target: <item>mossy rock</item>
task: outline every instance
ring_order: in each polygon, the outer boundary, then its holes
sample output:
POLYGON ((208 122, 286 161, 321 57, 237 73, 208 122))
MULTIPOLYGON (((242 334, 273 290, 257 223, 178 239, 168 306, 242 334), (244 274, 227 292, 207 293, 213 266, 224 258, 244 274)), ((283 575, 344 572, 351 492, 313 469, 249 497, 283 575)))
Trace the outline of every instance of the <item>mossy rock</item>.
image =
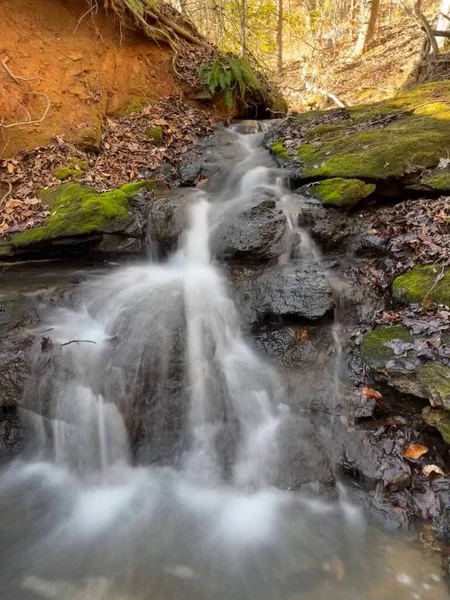
POLYGON ((78 236, 94 233, 111 233, 124 230, 132 219, 127 195, 124 191, 117 189, 102 193, 98 193, 91 187, 74 183, 66 183, 43 190, 38 194, 43 203, 49 207, 50 215, 43 224, 28 230, 13 235, 10 242, 13 247, 24 247, 33 244, 65 237, 78 236))
POLYGON ((426 394, 429 399, 432 406, 437 407, 442 407, 450 411, 450 367, 435 362, 422 365, 417 372, 417 377, 426 394))
POLYGON ((443 439, 446 443, 450 445, 450 412, 445 410, 437 410, 430 407, 426 407, 422 412, 422 416, 427 425, 434 427, 441 433, 443 439))
POLYGON ((443 304, 450 307, 450 268, 444 269, 442 278, 438 280, 442 272, 442 267, 439 265, 424 265, 417 266, 395 279, 392 285, 392 292, 394 297, 398 300, 404 303, 421 303, 426 299, 438 304, 443 304))
POLYGON ((162 145, 164 137, 163 129, 159 126, 153 126, 155 127, 150 127, 145 130, 145 135, 153 144, 158 145, 162 145))
POLYGON ((89 165, 88 161, 80 159, 76 157, 72 157, 65 165, 55 168, 52 173, 55 178, 63 181, 70 178, 78 178, 82 176, 89 165))
POLYGON ((422 186, 424 185, 434 190, 439 191, 450 191, 450 169, 446 168, 446 169, 437 170, 432 174, 421 179, 422 186))
POLYGON ((362 181, 355 179, 334 178, 319 182, 312 187, 312 194, 318 198, 324 206, 331 206, 346 209, 350 209, 360 202, 360 201, 374 192, 376 188, 375 184, 367 184, 362 181))
POLYGON ((102 140, 102 123, 98 122, 96 125, 82 129, 78 130, 74 138, 74 144, 80 149, 87 152, 91 152, 98 153, 100 149, 102 140))
POLYGON ((378 326, 372 331, 366 334, 363 338, 361 345, 361 352, 363 357, 368 364, 375 368, 382 366, 387 362, 395 357, 394 351, 385 344, 394 340, 400 340, 404 342, 412 342, 413 338, 408 328, 402 325, 394 326, 378 326))
POLYGON ((287 160, 291 159, 290 158, 287 148, 283 144, 282 140, 278 140, 271 145, 271 151, 275 154, 287 160))
POLYGON ((8 258, 13 256, 14 252, 13 253, 13 248, 10 242, 8 241, 0 240, 0 260, 3 258, 8 258))
POLYGON ((136 195, 136 193, 143 189, 150 191, 162 190, 165 189, 164 184, 154 180, 142 180, 125 184, 119 189, 128 197, 126 198, 131 198, 136 195))
MULTIPOLYGON (((360 179, 372 182, 399 179, 411 182, 413 175, 436 167, 442 157, 447 157, 450 151, 450 81, 430 83, 402 93, 395 98, 372 105, 358 106, 347 109, 345 115, 334 111, 339 122, 334 124, 323 124, 319 142, 305 143, 298 149, 297 156, 302 166, 299 173, 301 178, 341 178, 360 179), (366 122, 379 118, 379 123, 364 129, 366 122)), ((329 120, 333 111, 317 111, 291 117, 289 125, 301 129, 307 138, 316 133, 319 119, 329 120)), ((278 139, 272 150, 285 158, 290 158, 282 139, 278 139)))

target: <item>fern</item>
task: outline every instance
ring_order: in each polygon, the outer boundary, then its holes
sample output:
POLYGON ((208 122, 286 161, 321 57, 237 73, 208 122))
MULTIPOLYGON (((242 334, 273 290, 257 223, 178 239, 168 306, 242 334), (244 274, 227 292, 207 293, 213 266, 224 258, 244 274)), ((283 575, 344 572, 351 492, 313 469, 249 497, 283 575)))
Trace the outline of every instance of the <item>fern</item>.
POLYGON ((200 66, 198 74, 212 95, 219 94, 223 95, 227 108, 231 109, 235 101, 239 99, 243 101, 248 96, 255 96, 264 97, 266 92, 264 83, 260 80, 250 64, 245 60, 231 54, 220 54, 212 60, 204 63, 200 66))

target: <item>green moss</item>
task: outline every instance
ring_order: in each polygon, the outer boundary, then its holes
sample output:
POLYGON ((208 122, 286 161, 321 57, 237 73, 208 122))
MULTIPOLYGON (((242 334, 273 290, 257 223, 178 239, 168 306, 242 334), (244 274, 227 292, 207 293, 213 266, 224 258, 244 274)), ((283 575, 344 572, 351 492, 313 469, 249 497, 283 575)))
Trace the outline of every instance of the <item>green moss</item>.
POLYGON ((61 181, 72 177, 74 178, 81 177, 86 169, 88 168, 89 164, 87 160, 82 160, 77 157, 73 157, 68 160, 67 164, 56 168, 52 172, 53 176, 61 181))
POLYGON ((76 136, 75 141, 76 146, 83 150, 87 152, 99 152, 102 140, 102 125, 100 121, 98 124, 92 127, 87 128, 80 130, 76 136))
POLYGON ((405 303, 421 303, 427 298, 432 302, 445 305, 450 307, 450 268, 446 268, 443 273, 443 278, 438 281, 438 277, 442 274, 442 267, 439 265, 424 265, 422 266, 417 266, 395 279, 392 285, 392 293, 395 298, 405 303))
POLYGON ((435 167, 442 156, 446 156, 450 148, 450 122, 441 122, 432 118, 420 117, 410 117, 393 123, 383 129, 358 132, 352 131, 349 135, 343 136, 338 133, 325 136, 319 147, 308 144, 303 145, 298 151, 298 156, 304 167, 302 172, 306 176, 362 178, 376 180, 400 177, 407 173, 435 167))
POLYGON ((282 158, 289 159, 289 155, 287 150, 282 141, 283 140, 277 140, 276 142, 272 144, 271 149, 272 152, 282 157, 282 158))
POLYGON ((162 128, 159 126, 155 126, 153 127, 147 128, 144 133, 145 135, 153 144, 158 145, 162 145, 164 136, 162 128))
POLYGON ((144 107, 148 105, 149 103, 148 99, 141 97, 135 97, 128 101, 124 107, 118 113, 125 115, 129 115, 141 111, 144 107))
POLYGON ((138 191, 142 189, 151 190, 157 190, 160 186, 159 182, 152 180, 142 180, 126 184, 125 184, 119 189, 129 198, 133 197, 138 191))
POLYGON ((361 350, 363 358, 370 364, 383 363, 394 357, 394 353, 392 349, 384 345, 388 342, 397 339, 407 342, 412 342, 413 339, 408 329, 400 324, 392 327, 386 326, 378 326, 372 331, 366 334, 363 338, 361 345, 361 350))
POLYGON ((424 389, 432 404, 439 407, 443 406, 445 409, 450 410, 450 368, 437 362, 433 362, 420 367, 417 372, 417 376, 418 380, 424 389))
POLYGON ((333 206, 348 209, 352 208, 361 200, 375 191, 376 186, 373 184, 368 184, 356 179, 333 178, 319 182, 312 187, 313 195, 318 197, 325 206, 333 206))
POLYGON ((39 242, 63 237, 80 235, 98 232, 112 232, 122 230, 131 220, 127 195, 121 190, 113 190, 100 194, 90 187, 74 183, 66 183, 48 189, 42 190, 39 195, 43 203, 48 206, 51 214, 43 224, 32 229, 12 235, 11 241, 12 247, 20 247, 39 242))
POLYGON ((437 171, 430 176, 421 179, 421 183, 435 190, 444 191, 450 191, 450 169, 443 169, 437 171))
POLYGON ((312 128, 309 132, 309 137, 321 136, 328 133, 339 131, 346 127, 344 125, 332 124, 321 124, 323 125, 318 125, 312 128))

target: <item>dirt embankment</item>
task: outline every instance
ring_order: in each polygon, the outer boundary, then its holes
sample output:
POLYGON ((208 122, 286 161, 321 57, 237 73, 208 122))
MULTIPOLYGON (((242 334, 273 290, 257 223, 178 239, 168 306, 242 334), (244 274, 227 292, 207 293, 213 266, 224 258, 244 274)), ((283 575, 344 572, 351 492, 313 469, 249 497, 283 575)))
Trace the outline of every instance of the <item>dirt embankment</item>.
POLYGON ((19 150, 32 148, 49 143, 58 134, 67 140, 89 148, 95 146, 99 141, 101 123, 106 115, 130 111, 150 102, 182 91, 172 75, 171 62, 172 58, 169 51, 145 39, 137 32, 119 27, 103 10, 85 12, 90 8, 86 0, 2 0, 0 11, 0 122, 0 157, 12 156, 19 150), (38 124, 6 127, 19 122, 40 120, 46 111, 46 117, 38 124))

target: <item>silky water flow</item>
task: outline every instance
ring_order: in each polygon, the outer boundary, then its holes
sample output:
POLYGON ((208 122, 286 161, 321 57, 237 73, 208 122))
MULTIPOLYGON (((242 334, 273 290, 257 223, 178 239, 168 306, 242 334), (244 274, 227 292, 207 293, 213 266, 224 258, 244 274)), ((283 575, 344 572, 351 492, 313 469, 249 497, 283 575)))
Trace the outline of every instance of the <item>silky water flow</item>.
MULTIPOLYGON (((35 421, 41 435, 39 446, 3 469, 0 474, 0 594, 1 600, 36 600, 46 598, 65 600, 296 600, 388 598, 419 598, 412 586, 417 573, 403 573, 398 556, 406 557, 409 567, 417 558, 412 549, 368 527, 361 512, 342 496, 328 501, 312 494, 281 491, 276 486, 284 424, 292 417, 283 397, 282 375, 254 350, 242 333, 238 311, 230 295, 224 273, 211 257, 209 240, 224 219, 244 208, 257 190, 275 193, 290 222, 290 235, 302 238, 297 252, 321 260, 306 233, 299 230, 296 209, 300 197, 292 198, 267 152, 261 146, 261 134, 230 132, 233 159, 226 163, 204 191, 190 191, 188 223, 177 250, 162 261, 118 268, 92 278, 85 283, 76 309, 44 307, 45 325, 26 392, 29 402, 45 405, 48 418, 35 421), (390 568, 393 584, 382 587, 390 568)), ((421 587, 420 598, 445 598, 445 590, 435 586, 431 594, 421 587)))

